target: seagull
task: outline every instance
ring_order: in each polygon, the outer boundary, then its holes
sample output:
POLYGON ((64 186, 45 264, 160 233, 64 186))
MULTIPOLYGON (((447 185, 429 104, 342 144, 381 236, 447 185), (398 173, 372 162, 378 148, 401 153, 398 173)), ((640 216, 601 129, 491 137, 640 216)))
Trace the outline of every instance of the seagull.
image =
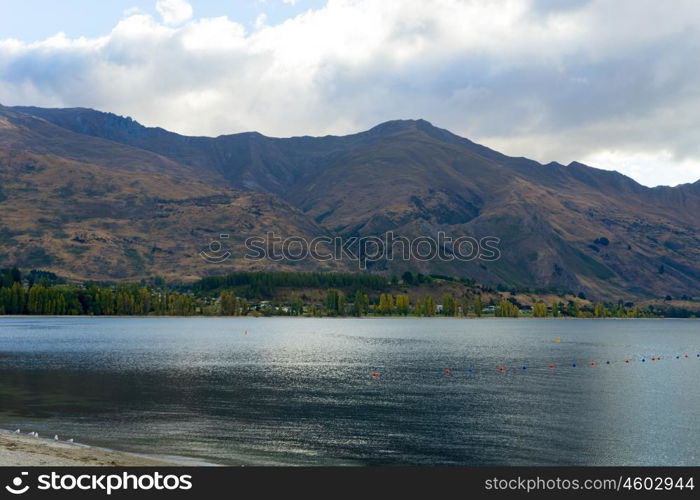
POLYGON ((20 429, 17 429, 15 432, 15 434, 20 434, 21 433, 20 429))
POLYGON ((55 435, 54 438, 55 441, 58 441, 59 439, 58 435, 55 435))
POLYGON ((73 443, 74 441, 74 439, 72 438, 70 439, 68 439, 67 442, 69 443, 73 443))

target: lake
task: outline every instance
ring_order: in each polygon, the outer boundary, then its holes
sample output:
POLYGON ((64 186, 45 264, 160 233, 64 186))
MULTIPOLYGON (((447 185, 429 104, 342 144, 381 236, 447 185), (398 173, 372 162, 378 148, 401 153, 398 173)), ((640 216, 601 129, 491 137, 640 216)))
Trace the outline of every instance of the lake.
POLYGON ((376 319, 232 318, 72 318, 0 317, 0 427, 73 438, 78 442, 145 454, 188 457, 217 464, 384 465, 699 465, 700 431, 700 322, 692 320, 376 319))

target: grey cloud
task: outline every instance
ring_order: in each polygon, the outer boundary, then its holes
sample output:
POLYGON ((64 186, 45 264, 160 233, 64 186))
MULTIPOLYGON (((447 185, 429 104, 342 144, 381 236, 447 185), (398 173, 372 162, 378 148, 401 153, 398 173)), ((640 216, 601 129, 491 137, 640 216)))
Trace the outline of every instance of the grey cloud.
MULTIPOLYGON (((268 27, 227 48, 214 43, 195 50, 187 47, 187 37, 204 36, 193 23, 169 30, 152 23, 152 27, 131 32, 123 24, 101 44, 8 48, 0 44, 0 103, 41 105, 48 102, 69 106, 89 106, 132 116, 140 121, 181 132, 212 135, 255 129, 272 136, 353 132, 393 118, 422 118, 488 145, 507 148, 508 153, 564 162, 588 157, 602 151, 659 154, 669 152, 675 161, 691 161, 693 174, 700 178, 700 11, 694 2, 677 2, 673 11, 645 1, 564 1, 540 0, 524 3, 530 9, 518 16, 486 9, 494 18, 483 19, 479 10, 454 23, 462 5, 439 1, 403 2, 385 10, 360 0, 353 6, 367 15, 380 15, 384 33, 366 32, 367 37, 380 36, 381 43, 370 45, 358 55, 351 44, 332 52, 334 31, 342 32, 343 4, 329 6, 309 18, 288 21, 285 27, 268 27), (284 52, 289 41, 283 37, 319 37, 295 53, 284 52), (513 24, 502 29, 491 27, 511 15, 513 24), (338 22, 337 30, 328 29, 331 22, 338 22)), ((655 176, 637 179, 653 185, 655 176)))

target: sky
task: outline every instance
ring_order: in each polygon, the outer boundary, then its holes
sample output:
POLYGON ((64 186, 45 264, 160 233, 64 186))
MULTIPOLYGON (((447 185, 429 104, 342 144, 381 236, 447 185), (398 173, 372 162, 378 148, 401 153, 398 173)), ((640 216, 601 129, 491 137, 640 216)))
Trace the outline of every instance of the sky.
POLYGON ((648 186, 673 185, 700 180, 700 4, 693 0, 411 0, 65 0, 0 0, 0 104, 52 107, 88 107, 131 117, 147 126, 159 126, 183 134, 213 136, 254 130, 272 136, 351 134, 391 119, 421 118, 511 156, 524 156, 546 163, 579 161, 595 167, 617 170, 648 186))

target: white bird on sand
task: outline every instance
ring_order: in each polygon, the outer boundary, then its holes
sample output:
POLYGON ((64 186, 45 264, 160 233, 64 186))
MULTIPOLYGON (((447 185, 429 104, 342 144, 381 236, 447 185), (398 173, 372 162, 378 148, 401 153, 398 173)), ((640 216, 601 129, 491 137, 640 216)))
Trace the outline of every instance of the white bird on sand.
POLYGON ((21 433, 20 429, 17 429, 15 432, 15 434, 20 434, 21 433))
POLYGON ((55 441, 58 441, 59 439, 58 435, 55 435, 54 438, 55 441))
POLYGON ((74 441, 74 439, 72 438, 70 439, 68 439, 67 442, 69 443, 73 443, 74 441))

